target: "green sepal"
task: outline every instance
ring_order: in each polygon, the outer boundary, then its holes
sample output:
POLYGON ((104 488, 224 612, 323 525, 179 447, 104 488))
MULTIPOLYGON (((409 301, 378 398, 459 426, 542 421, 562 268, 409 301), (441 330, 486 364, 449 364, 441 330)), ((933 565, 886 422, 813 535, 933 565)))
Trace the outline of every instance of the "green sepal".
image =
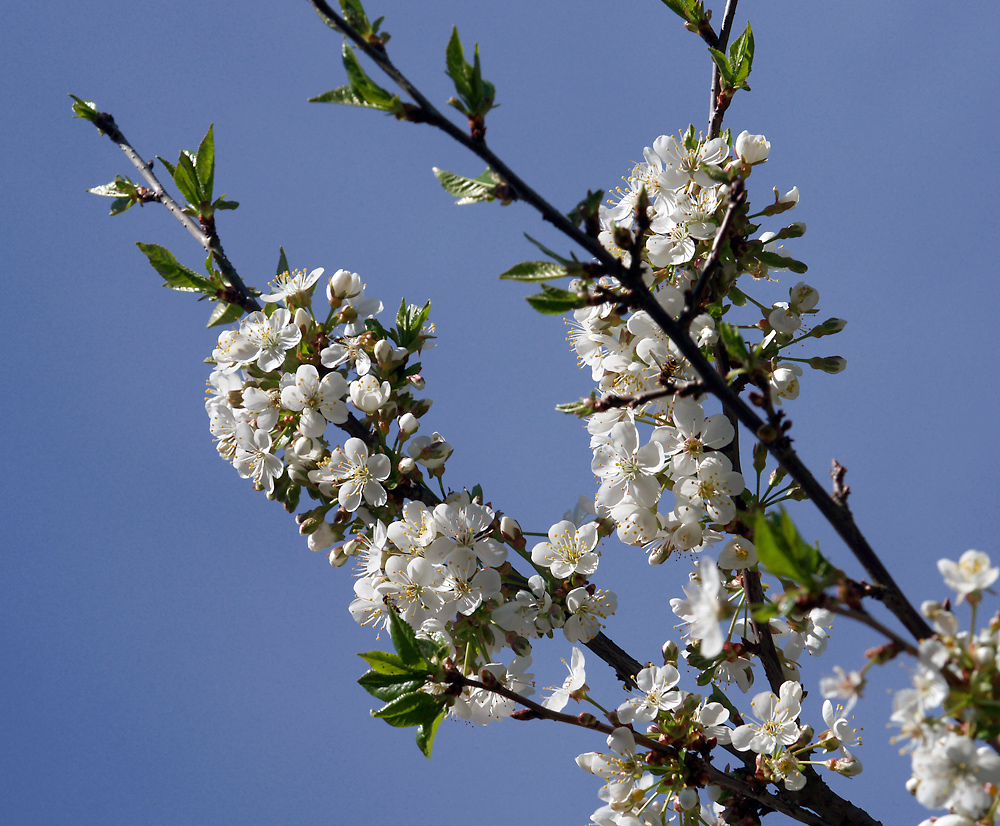
POLYGON ((434 167, 433 172, 445 190, 449 193, 459 197, 456 205, 464 205, 484 201, 493 201, 496 197, 495 193, 498 180, 494 177, 494 173, 488 168, 473 180, 445 170, 434 167))
POLYGON ((768 516, 758 512, 755 524, 754 543, 757 548, 760 560, 771 573, 780 578, 807 587, 811 593, 821 592, 824 588, 836 582, 841 573, 821 554, 818 548, 808 544, 802 539, 788 513, 782 508, 779 513, 768 516))
POLYGON ((798 274, 804 274, 808 269, 807 265, 795 259, 762 249, 753 253, 754 257, 759 261, 769 267, 777 269, 787 269, 798 274))
POLYGON ((386 702, 392 701, 405 694, 416 692, 423 686, 426 680, 422 677, 414 680, 414 675, 403 674, 399 675, 391 675, 381 674, 373 670, 368 670, 357 682, 371 695, 386 702))
POLYGON ((499 279, 533 282, 546 281, 551 279, 564 277, 568 275, 566 268, 558 264, 548 261, 527 261, 516 265, 500 275, 499 279))
POLYGON ((537 311, 544 314, 562 314, 588 305, 588 300, 586 296, 581 296, 577 293, 553 287, 547 284, 542 284, 543 292, 525 297, 529 304, 537 311))
POLYGON ((375 651, 357 654, 377 673, 388 675, 406 675, 410 678, 415 673, 414 669, 406 665, 398 655, 389 652, 375 651))
POLYGON ((402 696, 390 702, 379 710, 370 712, 372 716, 383 720, 395 727, 406 727, 432 724, 441 713, 444 707, 444 700, 423 692, 414 692, 402 696))
POLYGON ((238 305, 222 301, 219 301, 213 309, 208 322, 207 328, 229 324, 234 322, 241 318, 244 313, 244 309, 238 305))
POLYGON ((158 245, 140 243, 136 244, 146 256, 153 267, 165 280, 164 286, 180 291, 199 292, 211 295, 216 295, 217 287, 212 282, 180 264, 168 250, 158 245))
POLYGON ((442 707, 437 716, 429 723, 421 723, 418 728, 416 739, 418 747, 425 756, 430 759, 434 740, 441 723, 446 715, 447 711, 447 707, 442 707))
POLYGON ((390 636, 397 653, 405 665, 412 666, 424 661, 417 643, 417 638, 414 629, 400 617, 396 610, 389 609, 389 628, 390 636))

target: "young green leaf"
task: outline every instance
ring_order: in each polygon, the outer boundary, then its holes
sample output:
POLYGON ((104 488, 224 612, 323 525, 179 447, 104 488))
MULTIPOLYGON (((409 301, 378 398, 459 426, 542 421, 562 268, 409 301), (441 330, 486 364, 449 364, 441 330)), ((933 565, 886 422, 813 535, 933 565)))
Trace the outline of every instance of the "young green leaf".
POLYGON ((527 296, 526 299, 533 309, 544 314, 562 314, 581 307, 586 306, 587 301, 586 297, 581 298, 577 293, 552 287, 547 284, 542 285, 543 293, 527 296))
POLYGON ((146 256, 153 267, 165 280, 165 286, 179 291, 199 292, 214 296, 218 289, 212 282, 180 264, 168 250, 158 245, 152 244, 144 244, 140 242, 136 244, 146 256))
POLYGON ((173 173, 174 182, 187 202, 197 209, 202 201, 200 182, 193 162, 188 154, 181 152, 177 165, 173 173))
POLYGON ((692 12, 691 6, 692 6, 691 0, 661 0, 665 5, 687 22, 697 25, 698 19, 692 12))
POLYGON ((381 709, 371 712, 372 716, 384 720, 391 725, 397 727, 405 727, 431 724, 436 719, 443 709, 444 703, 442 699, 423 692, 415 692, 401 696, 390 702, 381 709))
POLYGON ((754 539, 760 560, 770 572, 781 579, 790 580, 809 589, 813 593, 818 592, 836 580, 839 573, 829 561, 824 558, 817 548, 805 542, 799 534, 792 520, 785 510, 781 509, 780 513, 765 516, 762 512, 757 514, 754 539))
POLYGON ((279 261, 277 266, 276 275, 280 276, 285 273, 289 273, 290 271, 286 255, 283 247, 279 247, 279 261))
POLYGON ((500 275, 499 279, 535 282, 568 276, 567 270, 558 264, 548 261, 527 261, 516 265, 500 275))
POLYGON ((453 27, 452 33, 446 48, 446 69, 448 76, 452 79, 457 93, 463 100, 468 101, 471 96, 471 89, 470 78, 471 68, 464 58, 464 51, 458 34, 457 27, 453 27))
POLYGON ((222 301, 216 303, 210 316, 207 326, 208 328, 230 324, 242 317, 244 310, 238 305, 222 301))
POLYGON ((353 92, 371 106, 393 113, 402 112, 402 105, 399 98, 376 84, 365 72, 357 58, 352 47, 345 42, 342 48, 342 58, 353 92))
POLYGON ((762 263, 770 267, 778 269, 787 269, 798 274, 805 273, 808 269, 807 265, 795 259, 772 252, 764 250, 753 252, 754 257, 762 263))
POLYGON ((447 712, 447 708, 443 707, 431 723, 421 723, 418 728, 416 739, 417 744, 421 751, 427 758, 431 757, 433 743, 438 729, 447 712))
POLYGON ((734 72, 726 55, 722 52, 713 48, 708 48, 711 58, 718 68, 722 82, 724 88, 731 88, 734 86, 733 79, 734 72))
POLYGON ((455 205, 463 205, 483 201, 494 201, 497 182, 493 178, 489 168, 477 178, 469 179, 451 172, 434 167, 432 170, 444 189, 451 194, 460 197, 455 205))
POLYGON ((422 675, 416 678, 412 674, 394 675, 381 674, 371 669, 358 679, 358 683, 370 694, 383 701, 392 701, 405 694, 416 692, 423 686, 426 681, 422 675))
POLYGON ((369 102, 359 94, 349 85, 339 87, 317 96, 309 98, 308 102, 332 103, 379 109, 384 108, 369 102))
POLYGON ((390 608, 389 615, 389 630, 391 639, 398 655, 406 666, 413 666, 423 661, 417 642, 416 634, 412 627, 400 617, 396 610, 390 608))
POLYGON ((751 26, 748 21, 746 29, 729 47, 729 61, 733 74, 733 81, 730 86, 738 88, 748 88, 745 82, 751 72, 754 53, 754 40, 751 26))
POLYGON ((415 673, 414 669, 407 665, 403 661, 397 654, 379 651, 371 651, 357 654, 377 673, 389 675, 404 675, 411 676, 415 673))

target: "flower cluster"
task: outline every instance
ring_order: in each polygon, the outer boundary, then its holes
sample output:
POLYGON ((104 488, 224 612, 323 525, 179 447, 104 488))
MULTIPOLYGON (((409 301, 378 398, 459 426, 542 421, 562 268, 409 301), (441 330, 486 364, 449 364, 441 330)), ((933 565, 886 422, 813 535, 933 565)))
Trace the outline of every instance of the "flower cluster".
MULTIPOLYGON (((355 598, 348 609, 359 624, 385 629, 392 610, 424 637, 434 639, 466 675, 481 675, 522 695, 532 694, 531 641, 560 628, 571 642, 592 640, 618 605, 614 594, 589 583, 598 565, 598 526, 564 519, 551 528, 548 543, 539 543, 529 554, 520 527, 482 502, 482 491, 447 493, 441 481, 452 447, 437 433, 415 436, 431 402, 413 397, 424 383, 410 357, 432 346, 426 323, 429 307, 400 306, 396 327, 387 331, 375 318, 383 309, 380 301, 366 297, 359 276, 342 269, 326 281, 327 318, 314 315, 311 296, 324 270, 279 275, 272 292, 261 297, 268 305, 219 337, 206 407, 219 452, 262 491, 294 511, 303 490, 320 504, 297 517, 312 550, 326 550, 334 567, 356 559, 355 598), (531 577, 518 575, 507 561, 512 548, 535 566, 531 577), (328 436, 330 424, 349 435, 343 442, 328 436), (505 665, 500 658, 509 647, 514 657, 505 665), (430 488, 437 479, 440 496, 430 488)), ((509 715, 515 706, 494 692, 469 687, 451 703, 454 715, 481 724, 509 715)))

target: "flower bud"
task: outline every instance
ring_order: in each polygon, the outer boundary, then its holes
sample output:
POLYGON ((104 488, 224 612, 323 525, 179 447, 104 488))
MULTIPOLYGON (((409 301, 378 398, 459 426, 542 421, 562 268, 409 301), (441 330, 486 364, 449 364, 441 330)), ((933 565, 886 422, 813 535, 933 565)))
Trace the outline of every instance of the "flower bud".
POLYGON ((434 401, 430 399, 419 399, 411 408, 411 413, 418 419, 424 416, 429 411, 434 401))
POLYGON ((400 473, 404 475, 410 475, 416 468, 416 462, 411 457, 403 457, 397 465, 397 468, 400 473))
POLYGON ((398 424, 401 438, 405 440, 415 433, 419 428, 419 420, 411 413, 404 413, 398 420, 398 424))
POLYGON ((387 340, 381 339, 375 345, 374 350, 374 354, 379 365, 384 368, 392 366, 393 357, 393 347, 387 340))
POLYGON ((838 333, 843 330, 847 323, 847 320, 836 318, 831 318, 816 326, 810 331, 809 335, 817 338, 832 334, 838 333))
POLYGON ((807 360, 810 367, 832 374, 836 374, 843 371, 846 367, 846 360, 838 356, 830 357, 815 357, 807 360))
POLYGON ((530 641, 524 637, 516 636, 515 640, 509 645, 516 656, 528 656, 531 654, 532 648, 530 641))
POLYGON ((500 528, 501 534, 516 550, 523 550, 526 546, 526 541, 521 528, 517 521, 507 516, 502 516, 500 522, 500 528))
POLYGON ((344 551, 344 545, 339 545, 330 550, 328 557, 331 566, 335 567, 340 567, 347 563, 349 557, 344 551))
POLYGON ((699 805, 699 796, 697 790, 693 788, 683 788, 676 796, 676 802, 677 806, 680 811, 691 811, 699 805))
POLYGON ((663 645, 661 649, 664 662, 664 664, 676 665, 679 657, 680 650, 678 644, 672 640, 668 640, 663 645))
POLYGON ((425 380, 418 374, 414 374, 406 377, 406 381, 416 390, 423 390, 425 387, 425 380))
POLYGON ((770 473, 769 482, 769 487, 775 487, 780 484, 787 474, 784 468, 780 466, 770 473))
POLYGON ((331 525, 323 521, 318 524, 308 535, 308 546, 311 551, 316 551, 323 550, 333 545, 337 538, 331 525))
POLYGON ((312 323, 312 318, 308 311, 302 308, 299 308, 295 311, 294 320, 295 325, 299 328, 302 333, 306 333, 309 329, 312 323))
POLYGON ((350 383, 349 393, 352 403, 360 410, 366 413, 373 413, 387 402, 391 393, 391 388, 388 381, 379 382, 373 375, 369 374, 350 383))
POLYGON ((737 156, 744 163, 750 165, 762 163, 767 160, 770 149, 770 142, 762 135, 752 135, 744 129, 736 139, 734 149, 737 156))
POLYGON ((338 306, 343 299, 356 295, 361 290, 361 280, 359 275, 340 268, 334 275, 330 277, 327 288, 327 296, 330 301, 331 305, 338 306))

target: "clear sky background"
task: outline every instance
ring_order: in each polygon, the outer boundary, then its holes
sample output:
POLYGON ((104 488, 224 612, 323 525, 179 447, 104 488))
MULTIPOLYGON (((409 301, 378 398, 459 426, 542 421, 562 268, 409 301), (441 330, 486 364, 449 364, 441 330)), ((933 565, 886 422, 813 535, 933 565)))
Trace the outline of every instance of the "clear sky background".
MULTIPOLYGON (((163 289, 134 242, 160 243, 197 270, 204 254, 165 210, 151 206, 111 219, 107 202, 84 191, 133 170, 111 142, 71 114, 68 92, 96 100, 147 158, 195 148, 210 123, 216 124, 217 188, 242 205, 218 220, 224 247, 249 284, 265 286, 283 244, 293 267, 357 270, 388 307, 431 299, 440 343, 423 361, 434 408, 424 421, 457 447, 447 473, 453 487, 481 483, 495 506, 542 531, 594 485, 585 431, 552 408, 590 391, 567 348, 563 322, 530 312, 522 288, 495 279, 515 262, 538 257, 522 232, 568 249, 525 205, 456 207, 430 174, 432 165, 475 176, 483 165, 436 132, 367 111, 309 104, 305 99, 344 83, 339 36, 321 24, 306 3, 110 0, 79 5, 41 0, 6 10, 2 66, 2 240, 8 347, 0 503, 0 822, 7 824, 320 824, 402 822, 433 826, 585 823, 600 783, 574 766, 577 753, 602 748, 604 738, 543 723, 441 727, 432 762, 419 755, 411 734, 369 718, 357 652, 377 645, 348 615, 352 576, 308 551, 292 520, 216 456, 201 401, 215 332, 204 330, 209 307, 163 289)), ((837 377, 808 371, 800 399, 789 405, 797 448, 820 477, 834 456, 848 468, 856 519, 915 601, 947 596, 934 564, 974 547, 1000 557, 997 541, 996 266, 997 4, 889 3, 741 3, 737 26, 753 21, 757 47, 751 93, 738 96, 726 123, 770 138, 772 159, 751 178, 751 200, 798 185, 808 234, 788 249, 809 265, 823 315, 849 319, 846 331, 805 355, 844 355, 849 369, 837 377)), ((569 209, 590 189, 612 188, 657 136, 707 121, 709 61, 703 45, 657 0, 384 3, 368 10, 386 16, 393 60, 437 103, 450 96, 443 51, 453 24, 479 50, 501 106, 488 117, 488 140, 495 150, 554 203, 569 209)), ((598 575, 623 604, 607 631, 641 660, 653 660, 675 621, 667 604, 687 575, 686 563, 649 569, 639 552, 609 544, 598 575)), ((893 663, 877 675, 855 717, 864 729, 863 776, 834 784, 890 826, 915 823, 927 814, 902 790, 909 764, 887 741, 888 689, 908 684, 908 671, 893 663)), ((808 676, 859 666, 873 636, 840 622, 827 656, 808 676)), ((847 571, 862 574, 805 503, 794 510, 802 531, 847 571)), ((561 682, 571 646, 560 638, 535 647, 539 686, 561 682)), ((591 656, 590 685, 612 705, 622 696, 611 675, 591 656)), ((769 302, 787 295, 788 282, 758 294, 769 302)), ((817 693, 804 715, 821 726, 817 693)))

